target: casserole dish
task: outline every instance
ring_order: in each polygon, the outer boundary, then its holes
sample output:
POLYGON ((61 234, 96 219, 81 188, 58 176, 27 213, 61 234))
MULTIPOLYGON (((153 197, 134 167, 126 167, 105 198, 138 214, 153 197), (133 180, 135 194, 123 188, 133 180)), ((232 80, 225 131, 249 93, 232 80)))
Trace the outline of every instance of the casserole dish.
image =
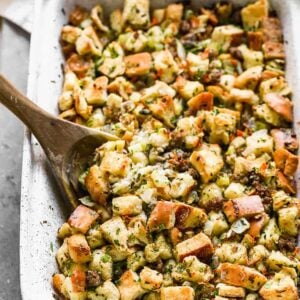
MULTIPOLYGON (((63 208, 57 200, 59 197, 53 186, 52 180, 47 175, 48 169, 41 151, 33 138, 27 132, 24 148, 24 156, 22 194, 21 233, 21 280, 22 292, 24 299, 52 299, 52 292, 48 277, 56 270, 53 261, 53 253, 56 246, 55 241, 56 229, 65 217, 63 208)), ((36 1, 36 20, 32 42, 29 87, 28 92, 31 99, 38 100, 38 104, 52 113, 56 113, 56 103, 61 87, 62 76, 60 66, 62 59, 58 43, 59 32, 71 8, 75 5, 77 1, 50 1, 36 1)), ((288 42, 286 45, 288 80, 294 91, 294 100, 298 94, 297 83, 299 76, 297 72, 297 61, 291 58, 296 57, 296 46, 297 10, 299 6, 295 0, 284 5, 278 1, 273 1, 272 3, 283 23, 285 38, 288 42)), ((112 7, 103 1, 104 10, 108 12, 120 4, 114 1, 112 7)), ((297 127, 297 115, 300 109, 295 106, 295 130, 299 131, 297 127)), ((86 1, 86 3, 80 2, 81 6, 92 6, 96 1, 86 1)), ((169 4, 169 0, 161 4, 169 4)), ((204 1, 200 4, 209 4, 204 1)), ((156 1, 152 1, 153 7, 156 1)))

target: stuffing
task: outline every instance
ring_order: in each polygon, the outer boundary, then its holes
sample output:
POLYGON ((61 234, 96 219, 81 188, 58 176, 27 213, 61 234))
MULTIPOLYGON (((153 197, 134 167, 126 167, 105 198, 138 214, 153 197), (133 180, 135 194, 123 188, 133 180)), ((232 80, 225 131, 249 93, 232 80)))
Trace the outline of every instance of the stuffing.
POLYGON ((214 249, 211 241, 210 238, 203 233, 201 233, 201 232, 196 235, 176 245, 175 249, 177 258, 181 262, 185 257, 189 256, 194 255, 200 259, 204 259, 204 260, 208 258, 212 255, 214 249))
POLYGON ((124 59, 126 71, 125 72, 127 76, 140 76, 146 74, 150 71, 152 64, 152 62, 150 54, 146 52, 142 53, 136 54, 133 55, 127 56, 124 59))
POLYGON ((204 225, 203 232, 209 236, 218 236, 227 230, 228 230, 229 227, 224 215, 223 214, 222 212, 213 212, 213 211, 208 214, 208 219, 204 225))
POLYGON ((126 195, 128 196, 117 197, 112 199, 112 205, 113 213, 116 215, 124 216, 122 215, 132 216, 140 214, 142 211, 142 200, 138 197, 134 195, 126 195))
POLYGON ((124 4, 123 13, 123 19, 124 23, 126 22, 134 27, 138 28, 147 26, 150 20, 149 13, 149 0, 126 0, 124 4))
POLYGON ((246 217, 252 217, 256 215, 260 214, 264 212, 264 208, 260 196, 254 195, 256 196, 246 196, 230 200, 224 203, 223 209, 229 221, 232 222, 239 218, 246 217))
POLYGON ((217 175, 222 168, 224 164, 221 154, 221 149, 219 145, 215 144, 203 144, 198 151, 194 151, 190 157, 190 161, 193 166, 199 173, 203 182, 207 183, 217 175))
POLYGON ((288 176, 293 176, 297 169, 298 165, 299 157, 291 153, 287 150, 283 148, 277 148, 279 149, 275 150, 273 156, 276 166, 283 171, 284 174, 288 176))
POLYGON ((73 212, 70 216, 68 220, 68 224, 73 228, 78 231, 84 234, 88 231, 92 224, 96 221, 99 216, 98 213, 91 209, 83 205, 79 205, 73 212))
POLYGON ((248 260, 247 251, 246 247, 241 244, 237 243, 223 243, 220 247, 215 249, 215 254, 219 259, 222 262, 228 262, 242 265, 246 265, 248 264, 248 260))
POLYGON ((168 299, 177 300, 193 300, 195 295, 194 289, 188 286, 171 286, 169 287, 163 287, 160 294, 161 298, 159 299, 164 300, 170 300, 168 299))
POLYGON ((250 290, 255 291, 259 290, 262 285, 266 283, 267 279, 264 275, 252 268, 236 264, 226 263, 221 263, 218 267, 216 271, 219 276, 221 282, 227 284, 239 287, 243 287, 250 290))
POLYGON ((156 290, 160 288, 163 282, 163 275, 160 273, 147 267, 144 267, 140 273, 141 284, 142 288, 149 290, 156 290))
POLYGON ((84 235, 82 234, 74 234, 67 239, 68 251, 69 254, 71 259, 76 263, 85 263, 90 261, 91 259, 91 251, 89 246, 84 235))

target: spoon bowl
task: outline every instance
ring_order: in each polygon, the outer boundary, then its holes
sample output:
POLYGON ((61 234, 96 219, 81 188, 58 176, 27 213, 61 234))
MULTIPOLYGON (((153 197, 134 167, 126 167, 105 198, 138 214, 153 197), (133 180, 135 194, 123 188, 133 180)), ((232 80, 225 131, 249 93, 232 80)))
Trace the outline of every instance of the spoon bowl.
POLYGON ((16 115, 33 133, 41 145, 49 161, 56 179, 64 197, 74 209, 78 204, 77 198, 81 196, 78 181, 79 175, 85 170, 92 158, 95 149, 107 141, 112 140, 118 140, 119 138, 109 133, 99 130, 86 127, 55 117, 39 107, 21 93, 8 81, 0 74, 0 102, 16 115))

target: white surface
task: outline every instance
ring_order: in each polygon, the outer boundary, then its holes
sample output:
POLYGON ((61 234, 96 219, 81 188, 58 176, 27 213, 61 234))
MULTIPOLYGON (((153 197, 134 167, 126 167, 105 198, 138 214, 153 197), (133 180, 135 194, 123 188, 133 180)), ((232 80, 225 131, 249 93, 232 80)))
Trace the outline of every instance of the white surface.
POLYGON ((33 12, 34 0, 0 0, 0 16, 1 16, 14 23, 29 33, 31 32, 32 23, 33 17, 32 19, 33 12))
MULTIPOLYGON (((50 279, 56 268, 54 256, 50 249, 52 242, 54 245, 54 253, 58 244, 55 243, 57 227, 65 221, 66 216, 58 203, 61 203, 57 194, 45 163, 45 158, 40 148, 28 133, 25 138, 22 186, 21 229, 21 287, 24 300, 41 299, 45 300, 53 299, 50 279)), ((30 59, 30 72, 28 88, 28 96, 50 112, 56 113, 57 99, 61 89, 62 77, 60 65, 63 61, 58 43, 60 28, 65 22, 70 8, 76 3, 83 5, 87 3, 91 4, 99 1, 51 0, 36 0, 36 8, 37 18, 33 30, 32 43, 30 59), (63 7, 67 15, 61 12, 63 7)), ((287 56, 288 78, 294 92, 294 99, 298 99, 300 95, 299 84, 300 80, 298 71, 300 62, 297 57, 296 45, 299 49, 299 35, 295 30, 300 27, 299 21, 300 9, 297 0, 282 1, 274 0, 272 2, 278 11, 284 25, 284 30, 286 43, 287 56)), ((112 1, 106 0, 99 2, 116 6, 123 1, 112 1)), ((172 1, 155 1, 161 6, 172 1)), ((297 117, 299 115, 300 105, 295 109, 297 117)), ((296 129, 299 135, 299 127, 296 122, 296 129)), ((239 3, 246 1, 235 1, 239 3)), ((206 3, 213 3, 207 0, 206 3)), ((103 5, 106 10, 107 5, 103 5)))

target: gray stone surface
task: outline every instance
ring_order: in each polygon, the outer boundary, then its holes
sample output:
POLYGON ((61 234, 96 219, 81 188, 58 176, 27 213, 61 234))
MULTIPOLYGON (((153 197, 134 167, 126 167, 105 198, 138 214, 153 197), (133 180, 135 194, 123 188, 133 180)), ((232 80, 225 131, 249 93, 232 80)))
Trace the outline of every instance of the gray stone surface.
MULTIPOLYGON (((0 300, 17 300, 21 299, 20 293, 19 276, 19 233, 20 193, 21 171, 22 159, 23 125, 5 108, 0 103, 0 206, 0 300)), ((21 30, 4 20, 0 33, 0 72, 13 82, 21 91, 26 92, 26 88, 28 67, 29 43, 29 36, 21 30)))

